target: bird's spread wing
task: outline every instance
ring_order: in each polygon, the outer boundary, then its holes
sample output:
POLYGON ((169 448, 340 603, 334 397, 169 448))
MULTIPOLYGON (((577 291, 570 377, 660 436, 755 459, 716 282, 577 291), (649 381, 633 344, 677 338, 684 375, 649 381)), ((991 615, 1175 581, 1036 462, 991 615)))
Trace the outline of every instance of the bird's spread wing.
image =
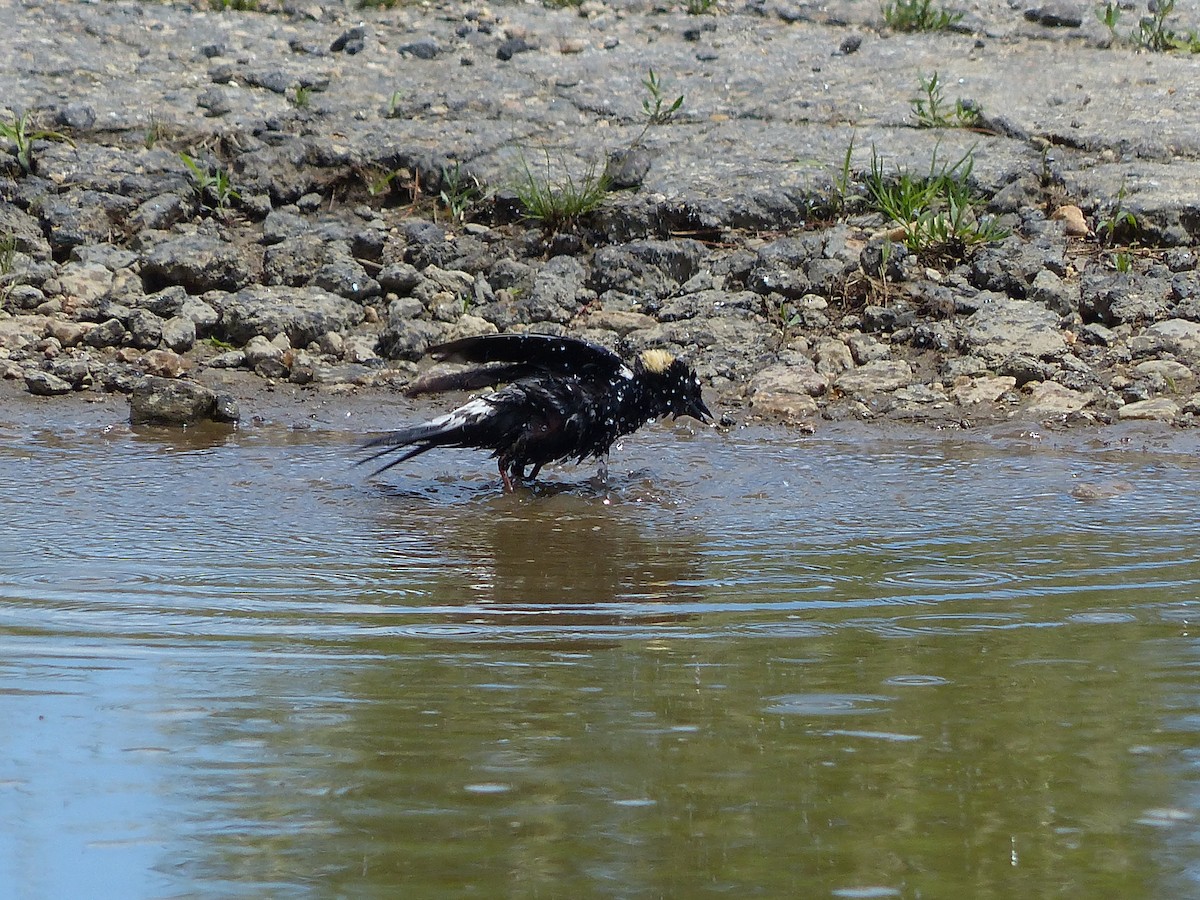
POLYGON ((585 375, 599 379, 609 379, 617 376, 625 365, 620 357, 606 348, 583 340, 539 334, 513 334, 509 333, 464 338, 432 347, 428 352, 435 359, 446 362, 484 364, 481 368, 449 373, 435 371, 422 376, 407 391, 411 395, 461 389, 469 390, 513 381, 526 376, 542 373, 585 375))

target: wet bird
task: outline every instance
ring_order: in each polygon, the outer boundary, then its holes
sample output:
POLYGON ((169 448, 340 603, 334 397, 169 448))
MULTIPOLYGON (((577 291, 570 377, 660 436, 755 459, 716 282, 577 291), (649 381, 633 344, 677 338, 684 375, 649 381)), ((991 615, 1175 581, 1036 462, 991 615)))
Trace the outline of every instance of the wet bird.
POLYGON ((435 346, 428 351, 436 360, 477 365, 459 372, 429 372, 408 389, 410 395, 505 385, 428 422, 384 434, 365 445, 377 449, 364 463, 394 453, 400 454, 372 474, 376 474, 437 447, 458 447, 490 450, 506 490, 511 492, 514 482, 534 479, 546 463, 604 457, 617 439, 660 417, 686 415, 708 423, 712 416, 703 399, 700 380, 688 364, 660 348, 643 351, 627 363, 607 348, 578 339, 536 334, 502 334, 466 338, 435 346))

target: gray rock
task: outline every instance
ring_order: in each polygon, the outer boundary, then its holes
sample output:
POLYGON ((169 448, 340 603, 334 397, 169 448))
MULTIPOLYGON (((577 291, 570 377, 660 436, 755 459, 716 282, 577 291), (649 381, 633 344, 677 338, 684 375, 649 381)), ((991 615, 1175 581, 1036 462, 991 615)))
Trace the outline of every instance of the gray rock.
POLYGON ((662 298, 672 293, 695 274, 705 253, 703 245, 691 240, 644 240, 625 244, 606 246, 597 251, 592 262, 592 271, 588 286, 597 292, 615 291, 643 298, 662 298))
POLYGON ((1179 319, 1170 319, 1150 326, 1139 335, 1130 340, 1130 349, 1135 356, 1142 357, 1162 353, 1170 353, 1180 361, 1193 368, 1200 368, 1200 323, 1179 319))
POLYGON ((982 307, 968 319, 965 325, 965 337, 969 350, 990 365, 995 365, 1017 355, 1024 355, 1039 359, 1053 359, 1067 352, 1067 345, 1058 325, 1058 315, 1039 304, 1026 300, 1001 300, 982 307))
POLYGON ((209 360, 207 364, 212 368, 229 369, 233 369, 240 368, 246 365, 246 353, 242 350, 238 349, 225 352, 217 355, 209 360))
POLYGON ((161 328, 161 343, 171 350, 177 353, 184 353, 192 349, 195 344, 197 333, 196 323, 191 319, 184 316, 175 316, 163 322, 161 328))
POLYGON ((131 345, 141 349, 152 349, 158 346, 162 339, 163 323, 162 319, 147 309, 136 309, 131 311, 125 322, 125 326, 129 333, 131 345))
POLYGON ((43 229, 47 236, 51 250, 60 258, 68 254, 72 248, 85 244, 107 242, 113 224, 98 193, 90 191, 68 193, 43 200, 38 210, 43 229))
POLYGON ((446 325, 422 319, 414 319, 389 316, 389 322, 379 339, 377 346, 378 353, 386 359, 417 360, 423 357, 428 348, 441 340, 446 332, 446 325))
POLYGON ((73 390, 72 385, 58 376, 45 371, 26 371, 24 377, 27 390, 32 394, 40 396, 51 396, 69 393, 73 390))
POLYGON ((838 389, 850 395, 861 395, 893 391, 912 383, 913 370, 907 361, 876 359, 856 369, 845 372, 836 378, 835 384, 838 389))
POLYGON ((854 363, 861 365, 877 360, 890 358, 891 352, 889 345, 883 343, 869 335, 855 334, 850 336, 847 342, 854 363))
POLYGON ((119 346, 123 344, 126 338, 126 330, 121 321, 115 318, 110 318, 89 331, 84 338, 84 342, 93 347, 99 348, 119 346))
POLYGON ((195 324, 197 338, 210 336, 220 319, 218 312, 210 305, 201 299, 189 296, 181 303, 178 313, 179 317, 188 319, 195 324))
POLYGON ((1083 18, 1080 12, 1080 8, 1077 4, 1065 2, 1065 0, 1053 0, 1043 4, 1025 9, 1024 16, 1027 21, 1048 27, 1078 28, 1082 24, 1083 18))
POLYGON ((496 58, 502 61, 506 61, 511 60, 514 55, 535 50, 536 46, 527 41, 524 37, 517 36, 506 39, 498 46, 496 53, 496 58))
POLYGON ((190 296, 184 288, 177 286, 171 286, 153 294, 147 295, 139 299, 137 306, 150 311, 161 318, 169 318, 178 315, 190 296))
POLYGON ((287 72, 277 69, 268 70, 248 70, 243 72, 242 76, 248 85, 261 87, 274 93, 282 95, 287 93, 295 81, 287 72))
POLYGON ((382 294, 380 283, 369 276, 361 264, 349 257, 340 257, 327 262, 318 269, 313 279, 314 285, 352 300, 363 301, 382 294))
POLYGON ((621 190, 639 187, 645 179, 652 165, 653 155, 647 148, 638 146, 625 148, 610 152, 604 170, 604 176, 613 190, 621 190))
POLYGON ((1079 311, 1080 299, 1080 290, 1077 282, 1069 283, 1063 281, 1059 276, 1049 269, 1043 269, 1035 276, 1027 298, 1041 304, 1060 315, 1068 315, 1079 311))
POLYGON ((1016 379, 1010 376, 983 376, 972 378, 956 385, 952 391, 952 398, 961 405, 966 406, 996 401, 1016 386, 1016 379))
POLYGON ((1116 342, 1117 337, 1114 331, 1098 323, 1091 323, 1084 326, 1080 331, 1080 335, 1086 343, 1096 345, 1110 347, 1116 342))
POLYGON ((1166 315, 1168 292, 1167 287, 1156 279, 1134 278, 1126 274, 1111 275, 1104 273, 1087 275, 1082 280, 1079 310, 1085 321, 1099 321, 1107 325, 1153 321, 1166 315))
POLYGON ((137 424, 188 425, 213 418, 217 408, 217 396, 212 390, 190 381, 169 379, 153 376, 146 376, 138 380, 130 397, 130 423, 137 424))
POLYGON ((357 364, 371 363, 380 359, 377 349, 378 338, 362 335, 355 335, 345 339, 340 351, 337 355, 341 356, 346 362, 357 364))
POLYGON ((89 263, 69 261, 61 267, 58 277, 58 281, 62 294, 85 304, 90 304, 109 295, 113 286, 113 272, 108 268, 98 263, 89 263))
POLYGON ((131 225, 137 230, 168 230, 177 223, 184 220, 190 213, 190 204, 177 193, 165 193, 151 198, 141 203, 130 218, 131 225))
POLYGON ((1118 410, 1118 416, 1122 421, 1134 420, 1174 421, 1179 415, 1181 410, 1176 402, 1167 398, 1157 398, 1144 400, 1126 404, 1118 410))
POLYGON ((817 344, 814 355, 816 370, 826 375, 835 376, 854 367, 855 363, 849 346, 842 340, 835 338, 821 340, 817 344))
POLYGON ((424 60, 430 60, 436 57, 440 51, 439 44, 432 38, 426 37, 401 45, 398 49, 399 52, 424 60))
POLYGON ((251 280, 251 271, 235 246, 217 238, 201 234, 194 234, 167 238, 153 247, 143 258, 143 275, 148 285, 156 289, 175 284, 184 286, 190 293, 196 294, 211 290, 235 291, 245 285, 251 280))
POLYGON ((761 394, 776 395, 783 394, 787 395, 800 394, 815 397, 825 394, 829 386, 829 379, 817 371, 810 360, 798 354, 794 354, 784 363, 767 366, 752 379, 750 385, 750 395, 756 399, 761 394))
POLYGON ((381 269, 378 275, 378 281, 383 290, 394 293, 400 296, 407 296, 415 289, 422 279, 421 273, 412 264, 400 262, 388 264, 381 269))
POLYGON ((96 114, 94 109, 90 104, 79 102, 70 102, 58 110, 55 116, 56 124, 72 129, 81 130, 90 130, 96 123, 96 114))
POLYGON ((343 331, 362 322, 365 314, 361 305, 316 287, 294 289, 252 286, 224 298, 218 331, 231 343, 241 346, 257 335, 272 337, 284 332, 294 347, 304 347, 329 331, 343 331))
POLYGON ((351 28, 344 32, 332 42, 329 48, 331 52, 344 52, 351 55, 361 52, 365 47, 365 41, 368 32, 365 26, 359 25, 351 28))
POLYGON ((91 387, 93 383, 93 378, 91 362, 85 357, 70 358, 60 357, 50 362, 48 369, 48 373, 67 382, 73 390, 85 390, 91 387))
POLYGON ((264 255, 263 282, 269 285, 301 286, 311 282, 316 278, 325 256, 326 243, 315 234, 303 234, 287 238, 266 248, 264 255))
POLYGON ((243 349, 245 364, 252 368, 257 368, 261 363, 281 361, 285 350, 261 335, 256 335, 248 341, 243 349))
POLYGON ((1074 390, 1052 381, 1046 381, 1033 388, 1024 409, 1027 415, 1040 420, 1073 414, 1085 408, 1093 399, 1092 394, 1074 390))

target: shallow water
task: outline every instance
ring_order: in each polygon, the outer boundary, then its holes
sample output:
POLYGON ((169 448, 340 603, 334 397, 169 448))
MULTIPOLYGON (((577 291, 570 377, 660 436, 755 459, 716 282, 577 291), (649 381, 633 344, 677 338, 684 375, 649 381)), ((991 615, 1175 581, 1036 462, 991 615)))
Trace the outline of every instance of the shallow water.
POLYGON ((265 423, 237 430, 137 431, 99 411, 81 416, 53 406, 0 425, 0 879, 17 898, 594 896, 1200 897, 1200 649, 1191 623, 1200 608, 1200 464, 1193 453, 1136 436, 1051 441, 1015 432, 1002 439, 828 429, 814 438, 764 427, 717 433, 659 426, 625 440, 605 487, 585 468, 555 469, 541 486, 506 497, 488 460, 469 453, 428 454, 371 481, 352 461, 358 436, 345 425, 265 423))

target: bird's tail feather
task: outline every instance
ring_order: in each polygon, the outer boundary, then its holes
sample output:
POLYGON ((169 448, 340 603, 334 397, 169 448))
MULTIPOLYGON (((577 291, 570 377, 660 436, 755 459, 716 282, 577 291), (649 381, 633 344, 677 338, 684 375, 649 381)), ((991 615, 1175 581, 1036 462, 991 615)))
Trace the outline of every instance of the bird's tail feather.
POLYGON ((400 453, 398 457, 390 460, 385 464, 371 473, 372 477, 381 473, 405 461, 430 450, 446 441, 438 440, 458 430, 458 426, 444 422, 436 422, 419 425, 381 435, 363 444, 363 449, 375 450, 356 464, 361 465, 371 462, 392 453, 400 453))

